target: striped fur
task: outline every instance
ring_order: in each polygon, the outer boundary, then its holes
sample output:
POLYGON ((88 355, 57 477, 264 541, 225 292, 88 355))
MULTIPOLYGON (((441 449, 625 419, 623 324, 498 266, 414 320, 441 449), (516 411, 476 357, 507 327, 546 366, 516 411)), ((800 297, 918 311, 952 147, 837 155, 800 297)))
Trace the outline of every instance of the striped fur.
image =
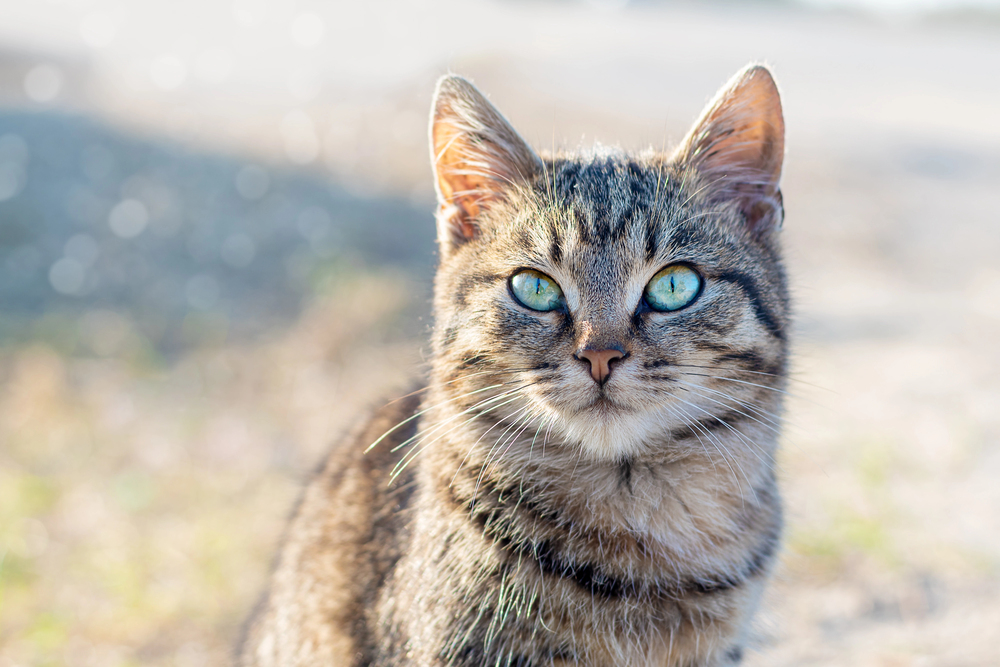
POLYGON ((729 83, 672 157, 597 149, 585 154, 537 156, 469 83, 452 76, 442 81, 436 100, 432 139, 441 205, 438 218, 442 260, 436 280, 432 375, 425 391, 381 410, 334 452, 306 492, 287 535, 269 593, 251 621, 240 654, 241 665, 603 666, 716 667, 740 663, 750 620, 778 549, 782 524, 774 461, 787 363, 789 304, 777 238, 782 215, 778 183, 783 136, 777 92, 766 69, 751 66, 729 83), (660 269, 675 262, 694 267, 705 281, 700 295, 689 307, 672 313, 653 312, 642 300, 643 288, 660 269), (555 278, 567 298, 565 311, 531 312, 511 297, 508 278, 525 267, 555 278), (626 349, 605 384, 598 384, 575 354, 583 345, 626 349))

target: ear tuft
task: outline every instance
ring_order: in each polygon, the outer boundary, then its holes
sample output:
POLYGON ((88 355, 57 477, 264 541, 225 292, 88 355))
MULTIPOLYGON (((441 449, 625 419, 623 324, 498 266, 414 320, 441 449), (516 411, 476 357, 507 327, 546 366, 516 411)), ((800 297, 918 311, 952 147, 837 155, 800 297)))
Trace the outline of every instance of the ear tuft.
POLYGON ((478 232, 477 218, 483 208, 493 201, 502 197, 510 186, 529 181, 542 170, 541 160, 492 104, 467 79, 449 74, 439 80, 432 107, 430 134, 431 156, 436 178, 436 188, 439 202, 438 223, 439 244, 445 252, 474 238, 478 232))
POLYGON ((675 153, 674 160, 698 170, 708 182, 707 188, 709 197, 718 201, 738 201, 751 233, 762 234, 780 227, 783 215, 782 199, 779 187, 784 153, 784 124, 779 92, 771 74, 764 65, 752 64, 740 71, 718 92, 675 153))

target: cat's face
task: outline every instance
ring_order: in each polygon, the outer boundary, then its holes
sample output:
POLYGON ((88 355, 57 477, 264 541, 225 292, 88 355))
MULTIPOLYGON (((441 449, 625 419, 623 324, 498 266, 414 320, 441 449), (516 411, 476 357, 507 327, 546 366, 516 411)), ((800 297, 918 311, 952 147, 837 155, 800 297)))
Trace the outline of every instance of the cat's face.
MULTIPOLYGON (((439 115, 431 134, 447 148, 435 151, 439 168, 441 264, 436 283, 435 373, 453 395, 495 386, 494 392, 517 390, 503 414, 544 426, 598 459, 622 458, 651 447, 670 447, 671 434, 748 405, 756 386, 776 386, 784 370, 787 297, 775 236, 781 215, 777 179, 780 169, 780 137, 764 131, 769 146, 746 155, 746 133, 732 132, 735 123, 754 126, 742 105, 737 118, 707 114, 675 156, 631 156, 612 150, 540 160, 512 131, 489 106, 485 120, 460 115, 488 102, 473 97, 457 110, 465 125, 449 136, 439 115), (719 182, 719 173, 740 175, 740 181, 719 182), (715 128, 730 144, 706 133, 715 128), (740 163, 712 162, 717 156, 740 163), (446 154, 460 144, 460 156, 446 154)), ((753 72, 774 90, 766 70, 753 70, 736 84, 754 83, 753 72)), ((457 91, 471 97, 471 85, 461 80, 457 91)), ((714 104, 725 113, 725 95, 714 104)))

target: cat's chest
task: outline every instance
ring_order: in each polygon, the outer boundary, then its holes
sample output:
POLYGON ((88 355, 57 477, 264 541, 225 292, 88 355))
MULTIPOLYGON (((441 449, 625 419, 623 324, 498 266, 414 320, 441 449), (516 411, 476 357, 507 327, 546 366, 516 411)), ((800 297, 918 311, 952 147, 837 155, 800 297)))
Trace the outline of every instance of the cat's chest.
POLYGON ((748 500, 742 489, 713 467, 694 461, 661 463, 641 462, 600 467, 592 465, 584 474, 578 473, 562 484, 563 490, 553 503, 581 531, 590 531, 607 535, 623 535, 646 556, 655 559, 657 554, 682 552, 692 554, 702 551, 717 552, 720 544, 745 530, 744 514, 755 507, 754 499, 748 500))

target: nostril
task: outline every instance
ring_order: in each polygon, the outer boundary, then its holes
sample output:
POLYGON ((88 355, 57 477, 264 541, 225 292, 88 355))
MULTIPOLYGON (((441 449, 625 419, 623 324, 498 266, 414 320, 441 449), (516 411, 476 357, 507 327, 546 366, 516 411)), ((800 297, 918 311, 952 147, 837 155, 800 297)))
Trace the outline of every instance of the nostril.
POLYGON ((619 353, 618 355, 612 357, 608 359, 609 369, 611 365, 624 360, 630 355, 627 353, 619 353))
POLYGON ((575 356, 582 361, 586 361, 590 367, 590 372, 595 381, 602 385, 607 380, 611 373, 612 363, 618 361, 627 357, 627 353, 617 347, 613 348, 600 350, 586 349, 580 351, 575 356))

